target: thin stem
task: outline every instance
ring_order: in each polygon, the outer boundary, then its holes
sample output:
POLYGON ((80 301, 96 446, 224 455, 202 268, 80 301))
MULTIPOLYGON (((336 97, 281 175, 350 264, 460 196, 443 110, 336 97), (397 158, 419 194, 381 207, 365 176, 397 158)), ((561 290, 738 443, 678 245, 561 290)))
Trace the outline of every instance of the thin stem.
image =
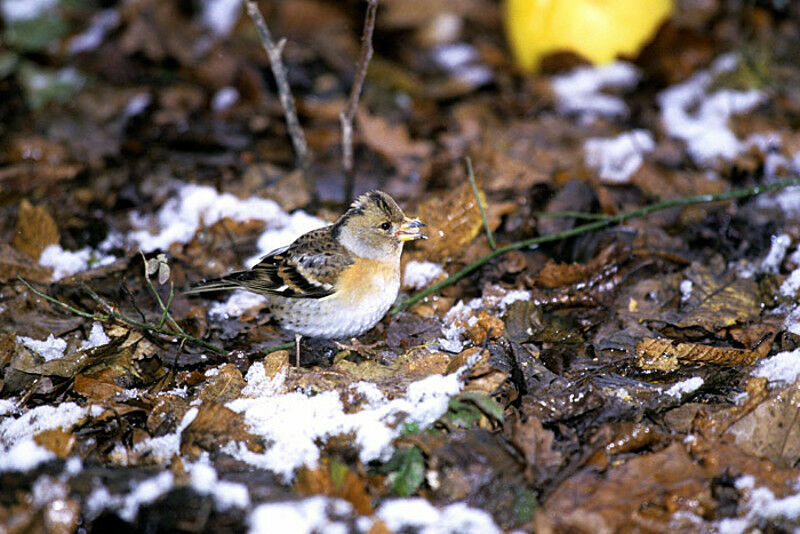
POLYGON ((368 2, 361 42, 361 52, 356 73, 346 107, 340 114, 340 119, 342 135, 343 166, 346 180, 345 195, 345 202, 349 202, 353 196, 355 178, 354 169, 353 122, 371 58, 373 54, 372 40, 378 4, 378 0, 367 0, 368 2))
POLYGON ((145 322, 135 320, 116 311, 95 292, 88 286, 84 285, 84 289, 88 292, 90 296, 108 310, 108 315, 96 314, 91 314, 75 308, 33 288, 26 280, 19 276, 16 276, 28 289, 38 296, 69 311, 74 314, 82 317, 99 321, 116 321, 159 334, 188 341, 197 345, 221 354, 226 354, 225 350, 195 337, 184 333, 170 330, 145 322))
MULTIPOLYGON (((168 315, 173 324, 177 325, 168 310, 173 300, 174 296, 174 284, 170 281, 170 289, 168 299, 166 305, 162 306, 163 311, 158 324, 159 328, 163 327, 165 321, 168 315)), ((183 330, 179 328, 180 331, 183 332, 183 330)))
POLYGON ((584 224, 556 234, 541 236, 511 243, 499 248, 471 263, 446 279, 414 295, 390 310, 390 314, 395 314, 445 287, 454 283, 468 275, 495 258, 510 251, 564 239, 596 230, 655 212, 675 207, 737 199, 760 195, 764 193, 777 190, 800 185, 800 177, 795 179, 726 192, 713 195, 702 195, 662 201, 601 220, 584 224))
POLYGON ((298 166, 305 171, 309 164, 309 151, 303 130, 298 119, 296 110, 290 87, 288 82, 286 70, 283 64, 281 56, 286 41, 282 40, 278 43, 273 42, 269 29, 255 1, 247 0, 246 5, 248 14, 254 22, 262 44, 268 56, 271 68, 275 79, 289 134, 292 141, 298 166))
POLYGON ((489 224, 484 204, 481 198, 477 185, 472 165, 471 158, 467 156, 465 159, 467 168, 469 181, 479 209, 489 244, 492 250, 496 250, 497 246, 489 224))
POLYGON ((542 212, 536 213, 535 216, 539 218, 570 218, 592 220, 607 220, 613 217, 606 214, 600 214, 572 211, 562 211, 560 212, 548 212, 550 213, 542 212))
POLYGON ((263 354, 270 354, 277 351, 282 350, 287 350, 291 349, 295 347, 295 342, 289 342, 272 347, 261 350, 263 354))

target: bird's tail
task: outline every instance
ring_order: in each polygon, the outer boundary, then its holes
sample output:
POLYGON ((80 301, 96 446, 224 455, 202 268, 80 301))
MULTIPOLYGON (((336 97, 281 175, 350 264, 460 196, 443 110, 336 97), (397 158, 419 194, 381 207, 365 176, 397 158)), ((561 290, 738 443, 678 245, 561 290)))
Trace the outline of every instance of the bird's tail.
POLYGON ((183 294, 195 294, 209 292, 238 289, 242 288, 247 289, 250 281, 255 277, 253 271, 238 271, 221 277, 202 281, 194 284, 187 290, 183 294))

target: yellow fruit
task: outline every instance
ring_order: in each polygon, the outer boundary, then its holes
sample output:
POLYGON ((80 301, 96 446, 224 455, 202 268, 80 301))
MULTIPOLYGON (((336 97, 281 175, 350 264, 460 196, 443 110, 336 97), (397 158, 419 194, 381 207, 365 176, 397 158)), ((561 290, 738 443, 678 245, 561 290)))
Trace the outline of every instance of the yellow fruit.
POLYGON ((509 42, 517 64, 524 71, 534 71, 538 69, 541 58, 546 54, 559 51, 569 51, 577 53, 596 64, 609 62, 619 55, 636 55, 661 24, 671 13, 674 5, 671 0, 505 0, 504 19, 509 42))

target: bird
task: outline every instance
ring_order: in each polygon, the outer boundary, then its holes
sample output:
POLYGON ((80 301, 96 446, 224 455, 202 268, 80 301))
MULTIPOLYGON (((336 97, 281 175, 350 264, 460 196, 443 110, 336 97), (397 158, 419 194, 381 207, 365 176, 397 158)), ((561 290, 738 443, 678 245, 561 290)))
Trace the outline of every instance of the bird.
POLYGON ((289 245, 269 252, 252 268, 197 283, 187 293, 199 293, 224 290, 243 289, 266 296, 268 310, 281 328, 295 334, 296 366, 300 367, 300 340, 303 336, 328 339, 356 337, 370 329, 381 320, 396 299, 400 288, 400 259, 405 242, 429 238, 422 230, 426 225, 418 219, 407 217, 391 196, 379 190, 373 190, 358 197, 344 214, 332 224, 303 234, 289 245))

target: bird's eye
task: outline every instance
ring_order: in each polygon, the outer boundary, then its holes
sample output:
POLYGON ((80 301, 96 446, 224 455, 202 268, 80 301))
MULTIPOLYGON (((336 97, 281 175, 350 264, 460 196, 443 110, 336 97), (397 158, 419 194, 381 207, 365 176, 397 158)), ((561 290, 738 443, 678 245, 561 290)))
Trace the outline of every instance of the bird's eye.
POLYGON ((382 230, 387 231, 391 229, 392 225, 390 222, 387 221, 383 223, 378 227, 382 230))

